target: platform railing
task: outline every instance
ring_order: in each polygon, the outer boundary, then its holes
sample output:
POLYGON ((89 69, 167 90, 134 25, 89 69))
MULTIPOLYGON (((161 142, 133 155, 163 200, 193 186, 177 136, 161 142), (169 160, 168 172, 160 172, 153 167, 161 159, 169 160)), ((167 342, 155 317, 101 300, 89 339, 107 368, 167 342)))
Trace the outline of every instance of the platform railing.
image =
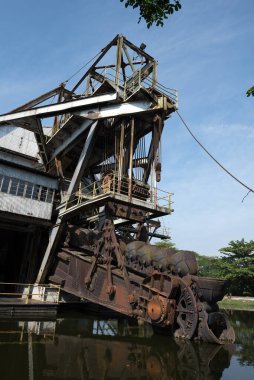
POLYGON ((126 201, 135 204, 135 199, 138 203, 153 209, 157 209, 161 207, 166 208, 169 213, 171 210, 171 193, 145 183, 136 179, 129 179, 128 177, 120 176, 116 173, 111 175, 107 175, 99 181, 92 182, 88 185, 85 186, 81 185, 75 194, 75 198, 71 201, 68 201, 70 194, 66 193, 62 200, 62 205, 64 205, 68 208, 77 205, 83 204, 88 201, 98 199, 106 195, 109 195, 121 197, 126 201))
POLYGON ((0 291, 0 296, 5 298, 9 297, 18 300, 23 300, 25 304, 29 304, 29 300, 44 302, 49 302, 58 304, 60 297, 60 291, 61 287, 58 285, 54 285, 36 284, 22 283, 0 282, 0 289, 4 287, 4 291, 0 291), (9 286, 10 290, 6 290, 9 286))
MULTIPOLYGON (((170 228, 166 227, 158 227, 160 228, 156 228, 154 232, 159 235, 166 236, 166 237, 170 237, 170 228)), ((150 233, 153 228, 154 230, 154 227, 150 227, 150 231, 149 231, 150 233)))
MULTIPOLYGON (((142 88, 147 90, 154 89, 162 95, 167 96, 178 109, 178 91, 175 89, 167 87, 163 85, 149 76, 145 76, 141 69, 137 70, 131 75, 124 78, 121 73, 119 79, 119 85, 122 90, 122 95, 124 100, 127 101, 131 96, 137 92, 142 88)), ((107 68, 102 74, 106 80, 107 79, 113 83, 115 79, 116 72, 115 68, 107 68)))

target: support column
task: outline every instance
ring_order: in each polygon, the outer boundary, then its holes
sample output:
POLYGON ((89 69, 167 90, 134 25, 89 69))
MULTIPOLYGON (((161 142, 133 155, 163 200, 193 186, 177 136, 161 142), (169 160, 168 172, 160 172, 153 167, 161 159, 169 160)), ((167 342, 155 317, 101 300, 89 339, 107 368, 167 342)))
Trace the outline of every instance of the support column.
POLYGON ((152 137, 150 146, 149 150, 147 168, 144 173, 143 178, 143 182, 147 182, 150 174, 150 170, 156 157, 155 157, 158 150, 162 132, 163 128, 163 124, 161 116, 157 115, 156 115, 153 120, 154 124, 152 133, 152 137))
POLYGON ((35 282, 38 283, 43 283, 47 274, 47 271, 50 265, 52 256, 55 251, 56 248, 61 236, 61 234, 63 230, 64 224, 61 218, 58 218, 56 223, 55 225, 50 232, 49 241, 47 248, 42 261, 37 277, 35 282))
POLYGON ((68 196, 67 206, 75 197, 75 194, 78 189, 79 184, 84 173, 84 171, 90 157, 91 152, 94 145, 94 136, 98 121, 95 121, 90 128, 87 138, 82 151, 77 165, 67 192, 68 196))
POLYGON ((133 167, 133 154, 134 136, 134 117, 132 117, 131 124, 131 131, 130 148, 129 166, 129 176, 128 193, 128 198, 129 202, 131 202, 132 194, 132 185, 133 167))
MULTIPOLYGON (((87 138, 82 151, 77 165, 67 192, 68 196, 65 206, 67 209, 69 205, 74 199, 77 190, 90 156, 94 143, 94 137, 96 129, 98 122, 96 121, 91 127, 88 134, 87 138)), ((49 241, 42 263, 37 276, 36 283, 43 283, 47 274, 49 267, 51 263, 52 257, 56 249, 60 239, 65 224, 63 219, 58 217, 57 221, 55 225, 52 229, 50 234, 49 241)))

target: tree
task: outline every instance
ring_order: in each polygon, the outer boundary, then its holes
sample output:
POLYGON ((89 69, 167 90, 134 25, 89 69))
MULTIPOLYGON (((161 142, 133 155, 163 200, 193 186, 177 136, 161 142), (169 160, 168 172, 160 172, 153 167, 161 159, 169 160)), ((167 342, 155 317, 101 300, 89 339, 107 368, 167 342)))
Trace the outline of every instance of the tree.
POLYGON ((175 243, 173 243, 170 239, 166 239, 164 240, 159 241, 161 242, 156 242, 155 245, 159 247, 173 249, 177 251, 177 249, 175 245, 175 243))
POLYGON ((245 259, 249 257, 254 257, 254 241, 252 240, 249 242, 245 242, 244 238, 243 240, 230 241, 228 247, 224 247, 219 250, 222 254, 227 256, 226 260, 229 262, 233 262, 237 259, 245 259))
POLYGON ((246 296, 250 295, 254 295, 254 241, 247 242, 243 239, 241 240, 231 241, 228 246, 220 249, 221 253, 226 256, 221 259, 222 263, 222 275, 228 282, 228 288, 233 294, 246 296))
MULTIPOLYGON (((154 24, 157 26, 164 26, 164 20, 166 19, 176 11, 179 11, 182 7, 181 0, 120 0, 122 3, 123 1, 126 8, 130 6, 134 9, 139 8, 140 17, 139 18, 139 23, 143 17, 147 25, 147 28, 150 28, 154 24)), ((246 91, 247 97, 254 96, 254 85, 246 91)))
POLYGON ((221 261, 222 260, 217 257, 213 257, 201 255, 197 253, 196 252, 196 257, 198 265, 199 270, 198 271, 198 275, 203 277, 207 277, 220 278, 223 276, 223 268, 221 265, 221 261))
POLYGON ((140 22, 142 18, 146 21, 147 27, 148 28, 155 23, 156 26, 164 26, 164 20, 168 18, 168 16, 181 9, 181 5, 180 0, 119 0, 125 3, 126 8, 130 6, 134 9, 135 8, 139 8, 140 17, 138 22, 140 22))
POLYGON ((248 89, 246 93, 247 97, 252 96, 250 95, 254 96, 254 86, 252 87, 249 89, 248 89))

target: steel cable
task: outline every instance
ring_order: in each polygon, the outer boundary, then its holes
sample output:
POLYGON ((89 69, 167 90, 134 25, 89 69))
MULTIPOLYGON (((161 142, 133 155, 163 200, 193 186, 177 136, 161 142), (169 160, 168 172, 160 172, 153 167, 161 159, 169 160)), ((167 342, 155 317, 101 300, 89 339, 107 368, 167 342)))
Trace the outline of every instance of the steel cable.
POLYGON ((183 118, 178 111, 177 109, 176 112, 185 127, 190 134, 197 143, 207 154, 218 166, 230 176, 237 182, 248 190, 248 192, 244 198, 242 199, 242 203, 243 202, 250 192, 254 193, 254 190, 244 183, 234 175, 219 162, 204 146, 196 137, 190 129, 186 123, 183 118))
POLYGON ((73 74, 66 80, 62 83, 65 84, 67 83, 81 71, 90 63, 100 54, 101 54, 104 49, 103 49, 100 51, 92 58, 73 74))

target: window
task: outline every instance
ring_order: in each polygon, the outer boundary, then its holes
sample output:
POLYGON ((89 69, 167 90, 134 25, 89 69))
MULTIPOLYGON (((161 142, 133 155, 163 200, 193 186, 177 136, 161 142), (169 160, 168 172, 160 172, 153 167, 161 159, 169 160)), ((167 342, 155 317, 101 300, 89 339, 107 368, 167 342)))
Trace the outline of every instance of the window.
POLYGON ((38 185, 34 185, 33 190, 32 199, 37 200, 39 199, 40 190, 40 186, 38 185))
POLYGON ((11 177, 0 174, 0 191, 6 193, 35 200, 49 203, 53 202, 54 193, 54 189, 49 188, 44 186, 42 186, 16 178, 11 178, 11 177))
POLYGON ((27 198, 31 198, 32 196, 33 188, 33 184, 28 182, 26 185, 25 197, 27 198))
POLYGON ((8 192, 10 181, 10 177, 6 176, 4 176, 2 183, 1 191, 5 193, 9 193, 8 192))
POLYGON ((48 188, 43 186, 41 188, 40 201, 41 201, 45 202, 46 200, 48 188))
POLYGON ((46 202, 48 203, 52 203, 53 200, 54 190, 49 188, 48 190, 46 202))
POLYGON ((17 195, 18 186, 20 181, 19 179, 13 178, 12 177, 11 182, 9 193, 13 195, 17 195))
POLYGON ((22 180, 19 180, 17 192, 17 194, 15 195, 20 196, 24 196, 25 184, 26 183, 22 180))

